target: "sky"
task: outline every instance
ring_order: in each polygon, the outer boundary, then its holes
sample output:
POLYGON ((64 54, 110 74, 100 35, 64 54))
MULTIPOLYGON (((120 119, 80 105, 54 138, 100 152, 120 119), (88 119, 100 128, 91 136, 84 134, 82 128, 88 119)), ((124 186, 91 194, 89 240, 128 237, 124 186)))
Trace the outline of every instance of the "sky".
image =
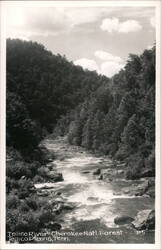
POLYGON ((25 40, 31 40, 42 44, 49 50, 56 54, 65 55, 69 61, 73 61, 75 65, 79 65, 88 70, 95 70, 99 73, 111 77, 125 66, 129 54, 140 54, 145 50, 143 49, 151 48, 155 41, 155 7, 122 7, 118 6, 76 7, 67 7, 61 6, 53 7, 49 6, 41 7, 39 5, 35 6, 21 6, 12 4, 11 6, 6 6, 6 25, 7 37, 14 38, 19 38, 25 40))

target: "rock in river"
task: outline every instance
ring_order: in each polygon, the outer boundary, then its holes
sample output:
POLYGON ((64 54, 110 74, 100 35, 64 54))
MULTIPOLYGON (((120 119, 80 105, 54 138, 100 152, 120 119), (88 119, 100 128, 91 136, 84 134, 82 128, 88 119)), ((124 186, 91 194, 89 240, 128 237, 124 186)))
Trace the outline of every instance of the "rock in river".
POLYGON ((103 174, 101 174, 98 179, 99 180, 103 180, 103 174))
POLYGON ((147 168, 145 169, 141 172, 140 177, 154 177, 155 175, 155 169, 147 168))
POLYGON ((66 203, 63 204, 63 209, 67 210, 71 210, 75 207, 73 205, 66 203))
POLYGON ((87 174, 91 172, 88 170, 83 170, 82 172, 83 174, 87 174))
POLYGON ((118 225, 129 224, 131 224, 132 220, 133 221, 135 220, 131 217, 124 215, 120 216, 119 216, 114 219, 114 223, 118 225))
POLYGON ((64 180, 62 174, 60 173, 58 173, 54 171, 50 171, 48 174, 48 176, 51 180, 52 178, 52 181, 56 182, 63 181, 64 180))
POLYGON ((59 192, 56 192, 56 195, 61 195, 63 193, 59 192))
POLYGON ((133 226, 138 230, 150 229, 154 229, 155 227, 155 211, 153 210, 148 209, 146 210, 142 210, 138 212, 137 216, 136 216, 134 221, 132 223, 133 226))
POLYGON ((101 169, 97 168, 99 169, 96 169, 93 173, 93 175, 100 175, 101 173, 101 169))

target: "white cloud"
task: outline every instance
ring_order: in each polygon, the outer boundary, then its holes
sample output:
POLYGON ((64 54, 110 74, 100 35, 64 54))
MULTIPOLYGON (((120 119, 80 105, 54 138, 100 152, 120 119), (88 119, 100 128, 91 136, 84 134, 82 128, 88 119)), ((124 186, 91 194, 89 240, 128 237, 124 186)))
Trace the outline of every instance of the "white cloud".
POLYGON ((94 52, 95 56, 104 61, 104 62, 100 64, 100 73, 107 76, 107 77, 111 77, 115 74, 119 72, 124 66, 123 61, 120 57, 116 56, 113 55, 109 53, 104 51, 99 50, 94 52))
POLYGON ((120 58, 121 57, 115 56, 109 53, 104 51, 98 50, 99 51, 95 51, 94 55, 98 58, 102 60, 108 61, 112 61, 120 63, 124 61, 120 58))
MULTIPOLYGON (((8 36, 10 36, 13 32, 18 35, 18 33, 22 36, 28 35, 29 36, 49 36, 61 34, 72 30, 73 28, 78 31, 78 26, 84 24, 95 23, 95 27, 99 26, 99 22, 102 20, 101 29, 105 31, 112 32, 116 32, 125 33, 139 31, 142 27, 139 22, 135 20, 140 15, 148 17, 152 16, 154 12, 154 8, 136 7, 137 8, 126 7, 128 8, 118 7, 112 7, 108 8, 98 7, 59 7, 34 7, 32 9, 31 5, 24 7, 21 5, 15 3, 14 6, 8 5, 7 10, 7 28, 8 36), (124 17, 129 19, 123 22, 120 22, 119 18, 122 14, 124 10, 124 17), (109 18, 103 19, 108 16, 109 18), (113 15, 113 18, 110 18, 113 15)), ((87 26, 84 25, 82 29, 87 29, 87 26)), ((90 24, 90 28, 88 29, 92 30, 92 26, 90 24)))
POLYGON ((109 14, 113 9, 97 8, 81 7, 77 8, 57 7, 38 7, 36 8, 19 6, 15 4, 14 7, 9 5, 7 8, 7 30, 8 36, 12 36, 13 33, 19 35, 23 36, 26 34, 29 36, 37 36, 56 35, 69 31, 76 27, 76 26, 88 23, 92 23, 95 22, 102 17, 103 13, 109 14))
POLYGON ((78 25, 86 23, 89 23, 97 21, 97 19, 101 16, 102 8, 99 11, 98 8, 69 8, 71 9, 66 8, 65 10, 64 8, 64 12, 70 23, 70 24, 72 27, 78 25))
POLYGON ((113 31, 117 31, 118 29, 119 24, 119 20, 117 18, 113 18, 109 19, 111 18, 107 18, 103 20, 102 19, 102 23, 100 27, 103 31, 107 31, 111 33, 113 31))
POLYGON ((103 74, 107 76, 107 77, 111 77, 115 74, 119 72, 124 66, 123 64, 120 64, 116 62, 109 61, 108 63, 108 61, 101 64, 101 74, 103 74))
POLYGON ((46 7, 47 8, 34 8, 28 7, 30 8, 18 7, 7 8, 7 35, 11 37, 17 36, 15 37, 25 36, 29 38, 29 37, 34 36, 42 36, 55 35, 67 29, 69 25, 68 26, 69 20, 64 16, 64 12, 63 9, 54 8, 54 9, 46 7))
POLYGON ((156 22, 155 17, 151 17, 150 19, 150 23, 153 28, 155 28, 156 22))
POLYGON ((119 32, 126 33, 130 32, 134 32, 138 31, 142 29, 142 27, 138 21, 134 20, 128 20, 119 24, 119 32))
POLYGON ((128 20, 124 22, 120 22, 118 18, 107 18, 103 20, 102 19, 102 23, 100 27, 103 31, 109 31, 107 32, 112 33, 113 31, 121 33, 135 32, 141 30, 142 28, 142 27, 138 21, 134 20, 128 20))
POLYGON ((97 71, 99 74, 99 68, 96 62, 93 60, 85 58, 80 58, 82 59, 79 59, 75 61, 74 62, 75 65, 79 65, 83 67, 85 69, 87 69, 91 71, 97 71))
POLYGON ((100 66, 99 67, 95 60, 93 60, 85 58, 82 58, 75 61, 74 62, 75 65, 79 65, 83 67, 85 69, 87 69, 91 71, 97 71, 98 74, 100 74, 104 75, 108 77, 112 77, 112 76, 120 71, 125 65, 116 61, 106 61, 100 64, 100 66))

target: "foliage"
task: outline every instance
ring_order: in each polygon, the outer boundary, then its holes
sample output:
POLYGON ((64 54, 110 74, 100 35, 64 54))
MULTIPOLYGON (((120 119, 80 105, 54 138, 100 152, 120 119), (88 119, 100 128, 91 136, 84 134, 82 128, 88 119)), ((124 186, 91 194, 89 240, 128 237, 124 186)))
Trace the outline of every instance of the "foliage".
MULTIPOLYGON (((155 47, 150 50, 145 50, 141 56, 135 55, 130 55, 124 70, 122 70, 110 80, 98 87, 96 91, 77 108, 66 116, 66 121, 63 116, 63 123, 66 124, 65 133, 68 134, 68 139, 70 143, 85 147, 86 149, 94 151, 99 151, 103 153, 108 154, 119 160, 123 160, 127 162, 132 157, 137 155, 135 167, 128 164, 128 171, 132 173, 127 174, 128 177, 138 175, 137 169, 140 164, 139 156, 145 161, 149 167, 153 169, 154 163, 155 133, 155 47)), ((59 125, 62 126, 61 120, 59 120, 59 125)))
MULTIPOLYGON (((7 226, 7 231, 10 232, 39 232, 41 228, 45 228, 45 223, 48 223, 54 220, 55 216, 56 215, 52 212, 52 208, 51 206, 41 202, 41 200, 36 197, 37 196, 30 198, 18 199, 17 196, 12 194, 8 196, 7 201, 7 212, 6 216, 7 226), (12 203, 15 202, 16 200, 16 203, 12 203)), ((22 243, 20 237, 18 242, 22 243)), ((7 236, 7 240, 9 240, 8 235, 7 236)))
POLYGON ((34 42, 27 42, 16 39, 8 39, 7 42, 7 143, 8 145, 12 144, 17 148, 21 149, 27 147, 35 147, 41 139, 44 131, 52 132, 54 126, 59 118, 70 110, 76 107, 79 103, 83 102, 85 98, 97 89, 104 81, 108 81, 108 79, 98 76, 95 72, 85 71, 80 67, 74 65, 65 58, 59 55, 54 55, 48 51, 41 45, 34 42))

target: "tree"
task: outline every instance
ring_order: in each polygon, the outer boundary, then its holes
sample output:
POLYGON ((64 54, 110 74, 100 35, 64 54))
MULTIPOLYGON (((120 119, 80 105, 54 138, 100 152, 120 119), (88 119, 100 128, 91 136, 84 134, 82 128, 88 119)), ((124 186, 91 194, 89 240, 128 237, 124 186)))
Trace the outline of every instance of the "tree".
POLYGON ((83 128, 82 139, 82 146, 86 148, 88 150, 90 150, 92 148, 93 140, 94 131, 93 130, 93 121, 94 115, 93 113, 89 113, 91 114, 89 115, 87 120, 83 128))
POLYGON ((137 151, 138 147, 140 143, 138 142, 140 142, 139 133, 139 129, 138 120, 136 114, 133 114, 128 121, 127 126, 125 127, 123 132, 121 138, 122 143, 128 147, 129 148, 135 150, 133 151, 137 151))

